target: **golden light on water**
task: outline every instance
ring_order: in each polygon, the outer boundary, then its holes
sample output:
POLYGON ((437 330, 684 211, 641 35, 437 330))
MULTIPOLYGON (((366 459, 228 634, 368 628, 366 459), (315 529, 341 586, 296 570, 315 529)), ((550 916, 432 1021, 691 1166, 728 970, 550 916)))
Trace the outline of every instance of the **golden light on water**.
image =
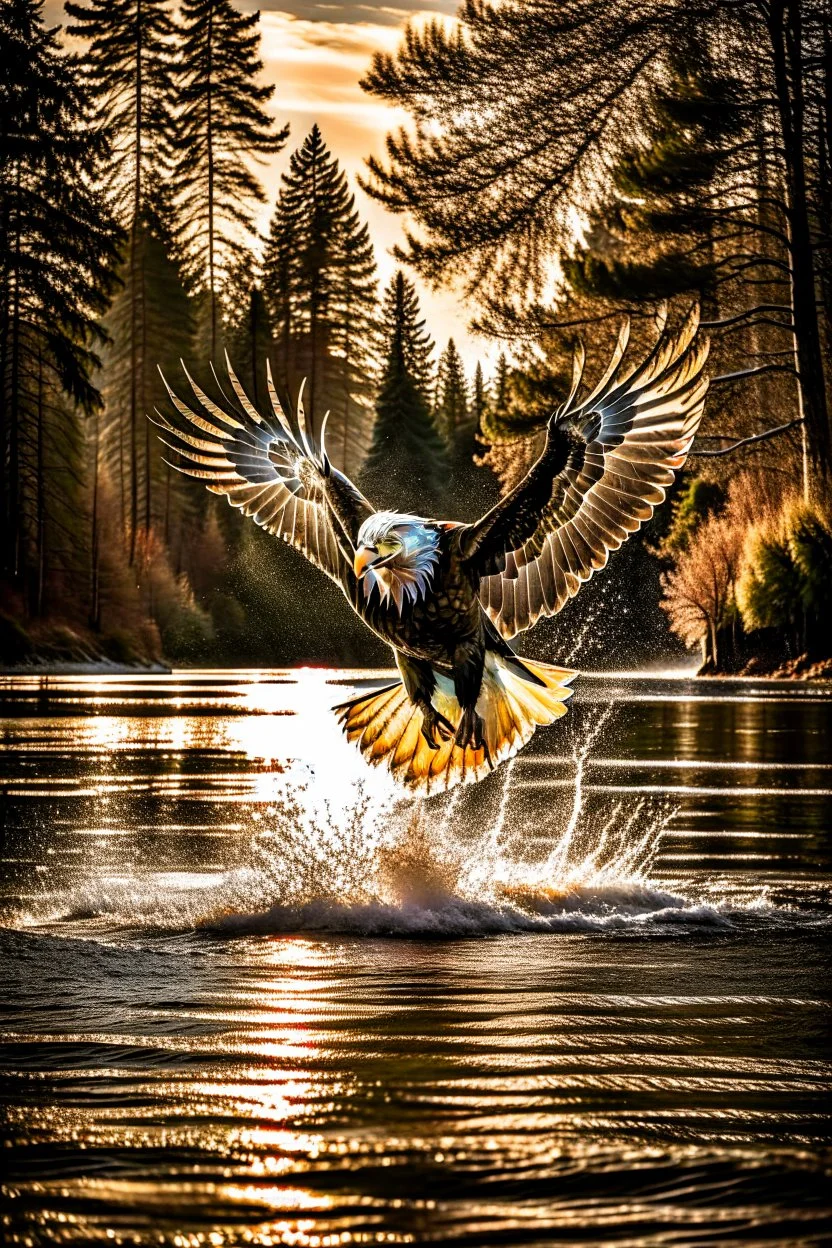
POLYGON ((725 1228, 765 1226, 773 1215, 819 1242, 817 1155, 832 1072, 819 1040, 829 1022, 821 940, 826 910, 813 863, 823 855, 830 810, 829 705, 812 691, 693 694, 677 681, 591 681, 568 734, 555 734, 483 785, 417 809, 361 782, 367 771, 334 730, 329 708, 364 678, 316 671, 97 680, 94 714, 79 715, 85 683, 19 687, 20 718, 3 720, 8 927, 0 929, 6 1013, 0 1040, 10 1133, 7 1237, 12 1244, 235 1245, 537 1242, 548 1228, 583 1242, 724 1239, 725 1228), (67 714, 44 715, 53 697, 67 714))

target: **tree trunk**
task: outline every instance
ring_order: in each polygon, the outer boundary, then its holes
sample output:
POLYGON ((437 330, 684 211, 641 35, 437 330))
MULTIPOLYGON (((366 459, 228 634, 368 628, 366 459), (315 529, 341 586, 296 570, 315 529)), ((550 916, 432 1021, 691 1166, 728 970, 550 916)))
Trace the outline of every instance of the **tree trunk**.
MULTIPOLYGON (((828 240, 832 235, 832 24, 827 18, 824 22, 822 55, 825 68, 823 98, 818 110, 817 129, 818 172, 817 177, 819 224, 821 234, 828 240)), ((832 256, 827 246, 818 258, 818 265, 823 308, 823 353, 826 361, 827 403, 832 400, 832 373, 829 368, 829 362, 832 358, 832 256)))
POLYGON ((250 296, 249 311, 250 358, 251 375, 252 401, 257 411, 262 413, 258 381, 257 345, 259 338, 258 303, 253 289, 250 296))
POLYGON ((171 480, 172 470, 166 464, 165 473, 164 514, 164 542, 165 546, 169 551, 171 544, 170 524, 171 506, 171 480))
POLYGON ((803 426, 807 488, 810 476, 826 480, 832 469, 829 422, 816 301, 814 259, 810 228, 805 161, 805 104, 801 61, 802 39, 800 0, 778 0, 770 7, 769 28, 773 51, 774 80, 782 133, 790 257, 790 281, 793 318, 795 362, 799 380, 799 403, 803 426))
POLYGON ((711 659, 712 671, 718 672, 719 660, 718 630, 715 620, 709 621, 710 635, 711 659))
POLYGON ((140 227, 142 184, 141 148, 143 119, 142 0, 137 0, 135 62, 136 92, 134 133, 135 159, 133 194, 133 217, 130 235, 129 263, 130 281, 130 392, 129 405, 130 519, 129 564, 133 566, 135 559, 138 522, 138 372, 143 363, 139 359, 138 334, 138 235, 140 227))
POLYGON ((217 346, 217 321, 214 246, 214 166, 212 96, 213 18, 213 3, 209 7, 207 33, 207 81, 206 114, 207 174, 208 247, 211 361, 215 361, 217 346))
POLYGON ((92 490, 90 588, 90 626, 97 631, 100 631, 101 621, 100 592, 99 509, 99 458, 100 454, 99 443, 99 416, 97 411, 94 418, 93 472, 92 490))
POLYGON ((144 459, 145 493, 144 524, 145 533, 149 535, 152 525, 152 484, 151 461, 151 429, 150 422, 147 418, 147 398, 145 388, 146 375, 144 370, 147 362, 147 326, 148 318, 147 309, 146 272, 145 253, 142 257, 140 268, 141 296, 141 349, 139 385, 140 389, 140 413, 144 427, 144 459))
POLYGON ((6 556, 8 569, 14 581, 23 575, 23 554, 20 482, 20 365, 21 341, 20 275, 21 242, 19 212, 20 170, 18 162, 17 177, 17 219, 15 227, 15 272, 11 317, 11 351, 9 423, 9 520, 6 538, 6 556))
MULTIPOLYGON (((3 537, 9 532, 10 515, 7 466, 8 462, 7 383, 8 354, 9 340, 10 269, 7 260, 3 267, 2 280, 0 284, 0 574, 5 569, 6 563, 3 537)), ((0 215, 2 219, 0 226, 0 237, 5 243, 10 236, 10 213, 9 196, 0 199, 0 215)))
POLYGON ((36 439, 36 550, 37 562, 33 612, 36 617, 42 617, 44 610, 44 596, 46 553, 46 509, 45 505, 44 420, 43 363, 40 345, 38 345, 37 358, 37 416, 36 439))
MULTIPOLYGON (((307 392, 310 420, 314 421, 316 406, 316 377, 318 366, 318 322, 319 300, 319 270, 317 258, 313 260, 310 289, 310 368, 309 387, 307 392)), ((312 247, 317 250, 319 229, 317 167, 317 155, 312 161, 312 191, 313 203, 312 226, 313 232, 312 247)))
POLYGON ((130 366, 129 435, 130 508, 129 513, 129 564, 132 568, 135 561, 138 520, 138 449, 137 442, 138 420, 138 370, 140 366, 138 346, 138 302, 137 261, 138 247, 137 243, 138 219, 134 216, 130 237, 130 366))

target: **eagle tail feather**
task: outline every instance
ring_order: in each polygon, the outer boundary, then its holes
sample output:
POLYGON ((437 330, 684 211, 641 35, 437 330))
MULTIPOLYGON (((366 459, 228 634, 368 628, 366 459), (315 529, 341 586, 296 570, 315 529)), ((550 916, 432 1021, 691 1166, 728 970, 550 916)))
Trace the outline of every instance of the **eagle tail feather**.
MULTIPOLYGON (((410 790, 428 794, 446 791, 459 784, 478 781, 496 766, 514 755, 526 744, 539 726, 550 724, 565 713, 575 671, 541 662, 501 655, 489 650, 486 654, 482 685, 476 708, 483 721, 487 748, 459 747, 451 740, 443 741, 437 750, 430 747, 422 734, 423 715, 421 709, 411 702, 400 680, 333 708, 350 742, 357 744, 367 763, 387 766, 396 779, 410 790)), ((434 708, 455 726, 462 713, 450 679, 443 673, 435 672, 436 686, 431 700, 434 708)))

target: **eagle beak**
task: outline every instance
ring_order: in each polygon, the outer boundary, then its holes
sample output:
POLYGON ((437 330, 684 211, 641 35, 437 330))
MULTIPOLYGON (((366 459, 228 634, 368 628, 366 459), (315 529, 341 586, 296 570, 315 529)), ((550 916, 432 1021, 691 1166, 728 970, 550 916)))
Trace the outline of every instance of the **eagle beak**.
POLYGON ((368 567, 372 565, 377 556, 376 550, 370 547, 362 546, 356 551, 354 559, 354 572, 359 581, 363 577, 368 567))

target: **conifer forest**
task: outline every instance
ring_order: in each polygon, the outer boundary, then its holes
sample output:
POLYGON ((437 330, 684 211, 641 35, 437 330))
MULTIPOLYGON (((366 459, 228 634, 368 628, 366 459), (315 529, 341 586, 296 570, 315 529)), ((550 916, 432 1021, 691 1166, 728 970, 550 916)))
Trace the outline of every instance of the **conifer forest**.
POLYGON ((660 308, 679 318, 696 302, 712 346, 704 427, 671 501, 571 606, 529 643, 541 655, 593 616, 587 664, 620 669, 694 652, 707 672, 817 672, 832 668, 832 16, 829 0, 463 0, 454 20, 421 20, 365 66, 363 92, 403 115, 357 181, 347 174, 321 120, 302 133, 281 121, 281 85, 263 71, 260 16, 232 0, 67 0, 61 26, 50 25, 38 0, 0 0, 0 665, 75 662, 201 664, 372 663, 384 657, 338 595, 302 558, 170 466, 153 422, 172 412, 164 379, 181 392, 184 367, 209 398, 234 405, 220 384, 226 352, 255 408, 269 404, 267 365, 283 403, 295 403, 300 386, 314 428, 328 411, 329 453, 379 507, 473 520, 520 478, 541 448, 545 421, 566 394, 578 341, 598 364, 608 358, 624 316, 638 345, 652 341, 660 308), (477 359, 432 325, 423 305, 429 288, 458 292, 461 334, 470 333, 477 359), (361 206, 372 202, 402 220, 395 269, 384 265, 361 206), (276 193, 267 191, 263 168, 283 155, 276 193))

